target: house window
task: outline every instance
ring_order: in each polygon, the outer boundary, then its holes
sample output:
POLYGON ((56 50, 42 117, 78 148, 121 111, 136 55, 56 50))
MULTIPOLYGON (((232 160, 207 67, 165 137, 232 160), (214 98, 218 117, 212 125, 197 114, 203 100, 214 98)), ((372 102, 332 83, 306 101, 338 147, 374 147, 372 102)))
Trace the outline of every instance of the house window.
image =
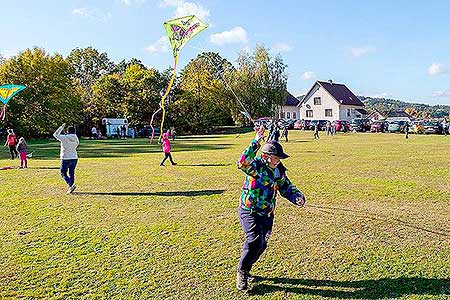
POLYGON ((287 114, 287 119, 290 119, 290 112, 285 113, 287 114))
POLYGON ((332 109, 325 109, 325 116, 328 117, 332 117, 332 109))
POLYGON ((321 98, 319 97, 314 97, 314 105, 321 105, 321 98))
POLYGON ((293 119, 297 119, 297 117, 296 112, 293 112, 293 119))
POLYGON ((347 117, 350 117, 351 115, 351 110, 349 109, 347 109, 347 117))
POLYGON ((313 115, 313 110, 306 110, 306 117, 311 117, 312 119, 313 115))

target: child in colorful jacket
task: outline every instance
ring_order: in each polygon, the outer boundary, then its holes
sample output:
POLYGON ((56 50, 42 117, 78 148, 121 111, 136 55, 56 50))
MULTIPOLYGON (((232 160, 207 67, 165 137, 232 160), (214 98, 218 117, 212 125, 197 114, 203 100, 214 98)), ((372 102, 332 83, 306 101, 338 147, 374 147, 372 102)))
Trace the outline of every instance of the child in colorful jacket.
POLYGON ((16 148, 19 153, 20 163, 20 168, 28 168, 27 159, 27 145, 25 140, 24 137, 21 137, 16 148))
POLYGON ((272 231, 277 190, 285 198, 299 207, 303 207, 305 203, 305 198, 302 192, 295 187, 288 178, 286 174, 286 169, 280 161, 290 156, 283 152, 282 146, 276 141, 269 141, 262 148, 262 153, 260 157, 255 157, 260 147, 260 141, 264 136, 264 128, 262 125, 257 132, 255 138, 241 156, 238 162, 238 166, 246 175, 245 181, 242 190, 238 212, 240 223, 245 234, 245 239, 240 260, 238 266, 236 287, 240 290, 246 290, 248 287, 248 282, 253 279, 249 273, 253 265, 258 259, 267 247, 267 242, 272 231))
POLYGON ((163 159, 160 164, 160 166, 164 166, 164 162, 165 162, 167 158, 169 158, 172 165, 176 165, 178 164, 173 161, 170 151, 171 151, 170 139, 169 141, 170 134, 170 130, 167 130, 167 132, 163 133, 162 138, 162 148, 165 155, 163 159))

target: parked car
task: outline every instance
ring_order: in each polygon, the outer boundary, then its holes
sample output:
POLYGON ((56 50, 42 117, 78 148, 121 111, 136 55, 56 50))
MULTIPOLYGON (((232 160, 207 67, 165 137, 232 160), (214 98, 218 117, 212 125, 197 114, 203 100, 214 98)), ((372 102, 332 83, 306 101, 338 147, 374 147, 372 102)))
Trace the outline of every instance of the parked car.
POLYGON ((394 122, 390 122, 388 126, 388 130, 390 133, 399 132, 401 131, 400 125, 398 121, 392 121, 394 122))
MULTIPOLYGON (((149 138, 152 134, 152 130, 150 126, 149 125, 145 125, 141 127, 137 127, 136 137, 142 137, 149 138)), ((154 136, 159 136, 160 132, 160 127, 159 129, 158 125, 154 125, 154 136)))
POLYGON ((370 127, 370 131, 373 132, 384 132, 385 130, 385 128, 383 122, 379 121, 376 121, 372 123, 370 127))
POLYGON ((314 130, 314 128, 318 122, 319 131, 320 130, 324 131, 326 127, 327 120, 312 120, 309 125, 307 129, 314 130))
POLYGON ((350 123, 348 121, 344 120, 334 120, 332 124, 337 132, 341 131, 345 131, 345 132, 350 130, 350 123))
POLYGON ((424 133, 427 134, 437 134, 441 133, 441 128, 438 121, 427 121, 429 122, 424 122, 424 133))
POLYGON ((267 117, 261 117, 259 118, 255 120, 254 119, 254 123, 255 127, 260 127, 260 125, 263 125, 267 130, 268 128, 268 126, 272 119, 273 118, 267 117))
POLYGON ((350 129, 353 131, 359 131, 361 132, 370 131, 370 125, 369 120, 360 118, 355 118, 357 119, 353 119, 350 123, 350 129))
POLYGON ((287 127, 289 129, 293 129, 294 123, 297 121, 294 119, 280 119, 278 122, 278 126, 281 128, 283 128, 287 127))

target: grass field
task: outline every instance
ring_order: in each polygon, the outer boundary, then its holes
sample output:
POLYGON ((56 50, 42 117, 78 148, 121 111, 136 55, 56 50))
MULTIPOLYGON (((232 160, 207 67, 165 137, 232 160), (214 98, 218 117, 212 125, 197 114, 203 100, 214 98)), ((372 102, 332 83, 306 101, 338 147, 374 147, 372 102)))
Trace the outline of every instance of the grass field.
MULTIPOLYGON (((284 149, 292 156, 285 161, 289 176, 307 196, 307 206, 301 210, 279 197, 273 233, 266 252, 252 272, 260 278, 250 293, 240 292, 235 289, 235 274, 243 240, 236 209, 244 176, 236 167, 235 162, 254 134, 183 137, 173 143, 173 156, 178 165, 158 167, 162 154, 158 145, 150 146, 147 140, 107 141, 81 140, 77 173, 77 189, 73 195, 66 195, 67 188, 59 175, 59 145, 53 141, 34 142, 28 145, 34 156, 29 162, 29 170, 0 170, 0 298, 104 299, 423 299, 450 299, 450 136, 411 136, 407 142, 401 134, 349 134, 312 141, 312 132, 293 131, 284 149)), ((10 162, 5 147, 0 156, 0 166, 17 165, 18 161, 10 162)))

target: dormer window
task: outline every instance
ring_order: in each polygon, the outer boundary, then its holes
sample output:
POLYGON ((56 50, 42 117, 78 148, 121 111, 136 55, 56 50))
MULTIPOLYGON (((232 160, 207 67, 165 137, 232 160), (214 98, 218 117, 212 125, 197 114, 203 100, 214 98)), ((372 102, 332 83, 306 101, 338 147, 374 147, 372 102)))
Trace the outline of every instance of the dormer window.
POLYGON ((321 105, 321 97, 314 97, 314 105, 321 105))

